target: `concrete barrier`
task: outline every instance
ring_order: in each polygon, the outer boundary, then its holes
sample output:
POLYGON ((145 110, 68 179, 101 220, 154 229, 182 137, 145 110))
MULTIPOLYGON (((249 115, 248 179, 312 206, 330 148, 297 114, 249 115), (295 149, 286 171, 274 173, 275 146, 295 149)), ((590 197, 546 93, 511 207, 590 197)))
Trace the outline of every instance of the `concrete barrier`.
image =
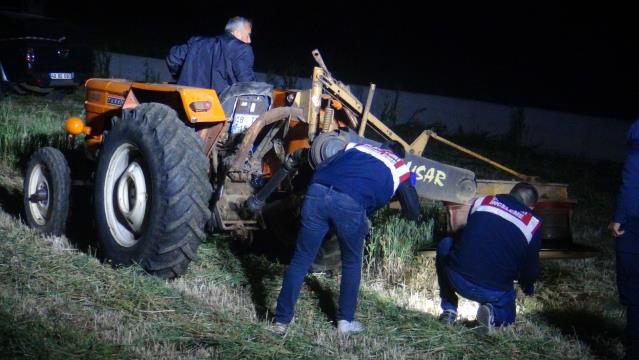
MULTIPOLYGON (((508 133, 515 121, 523 125, 522 144, 536 146, 539 151, 571 156, 576 156, 592 160, 600 160, 623 161, 624 155, 626 131, 631 123, 619 119, 581 115, 533 108, 521 108, 479 101, 410 92, 401 92, 378 88, 372 107, 372 112, 390 125, 408 122, 418 122, 426 125, 439 124, 444 126, 447 134, 462 131, 469 133, 476 132, 491 135, 502 135, 508 133)), ((109 77, 151 82, 173 81, 163 59, 149 58, 116 53, 106 53, 108 60, 109 77)), ((295 78, 279 76, 275 74, 257 73, 258 80, 271 83, 278 87, 310 88, 310 69, 308 78, 295 78)), ((352 85, 350 90, 363 101, 369 89, 365 86, 352 85)))

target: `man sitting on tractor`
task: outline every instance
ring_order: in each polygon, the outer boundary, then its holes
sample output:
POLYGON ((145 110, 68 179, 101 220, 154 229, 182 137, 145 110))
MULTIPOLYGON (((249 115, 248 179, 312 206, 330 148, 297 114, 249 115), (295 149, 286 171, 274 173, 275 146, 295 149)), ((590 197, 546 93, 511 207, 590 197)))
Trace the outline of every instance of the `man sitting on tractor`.
POLYGON ((251 39, 252 24, 249 20, 241 17, 234 17, 227 22, 224 34, 214 37, 195 36, 190 38, 186 44, 179 45, 172 47, 169 54, 166 58, 167 65, 172 75, 178 79, 177 84, 182 85, 213 89, 219 94, 228 87, 237 82, 255 81, 256 79, 253 69, 254 55, 250 45, 251 39))

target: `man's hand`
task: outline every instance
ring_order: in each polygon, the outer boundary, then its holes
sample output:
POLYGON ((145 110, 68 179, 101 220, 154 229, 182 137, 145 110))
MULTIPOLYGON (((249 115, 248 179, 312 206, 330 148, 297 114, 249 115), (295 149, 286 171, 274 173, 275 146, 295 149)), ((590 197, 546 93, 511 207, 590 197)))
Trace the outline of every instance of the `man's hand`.
POLYGON ((529 283, 531 284, 521 284, 521 288, 523 293, 527 296, 532 296, 534 293, 534 283, 529 283))
POLYGON ((614 237, 618 237, 624 234, 626 232, 623 230, 621 230, 621 224, 619 223, 613 222, 609 224, 608 229, 611 230, 612 234, 614 237))

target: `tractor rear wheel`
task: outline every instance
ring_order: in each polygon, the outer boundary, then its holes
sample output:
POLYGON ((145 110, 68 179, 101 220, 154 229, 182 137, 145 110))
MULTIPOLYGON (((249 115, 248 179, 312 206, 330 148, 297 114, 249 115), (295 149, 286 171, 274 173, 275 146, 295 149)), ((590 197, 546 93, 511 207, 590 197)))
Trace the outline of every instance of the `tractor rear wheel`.
POLYGON ((23 201, 26 223, 31 227, 43 233, 54 235, 61 235, 65 233, 69 209, 71 186, 70 170, 64 155, 57 149, 50 147, 44 147, 35 152, 31 157, 25 174, 23 186, 23 201))
POLYGON ((175 111, 166 105, 148 102, 131 109, 126 109, 108 134, 100 154, 96 173, 95 194, 96 225, 99 238, 99 249, 102 256, 117 266, 138 263, 151 274, 168 279, 184 274, 190 261, 194 259, 200 243, 205 237, 204 228, 211 215, 208 205, 212 190, 208 177, 209 164, 199 137, 179 119, 175 111))
POLYGON ((341 265, 341 252, 339 244, 339 240, 335 232, 332 229, 325 238, 323 243, 319 250, 315 259, 311 266, 311 272, 335 272, 339 270, 341 265))

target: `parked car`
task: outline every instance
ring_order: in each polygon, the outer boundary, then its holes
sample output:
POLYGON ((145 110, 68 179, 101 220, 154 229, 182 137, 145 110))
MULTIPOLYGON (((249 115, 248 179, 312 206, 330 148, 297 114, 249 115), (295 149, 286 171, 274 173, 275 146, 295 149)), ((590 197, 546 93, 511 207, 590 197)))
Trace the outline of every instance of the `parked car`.
POLYGON ((16 12, 0 11, 0 97, 3 90, 12 88, 20 92, 27 90, 42 93, 48 93, 57 88, 72 88, 82 84, 91 75, 92 65, 92 50, 88 45, 88 41, 82 32, 73 26, 57 19, 36 15, 16 12))

